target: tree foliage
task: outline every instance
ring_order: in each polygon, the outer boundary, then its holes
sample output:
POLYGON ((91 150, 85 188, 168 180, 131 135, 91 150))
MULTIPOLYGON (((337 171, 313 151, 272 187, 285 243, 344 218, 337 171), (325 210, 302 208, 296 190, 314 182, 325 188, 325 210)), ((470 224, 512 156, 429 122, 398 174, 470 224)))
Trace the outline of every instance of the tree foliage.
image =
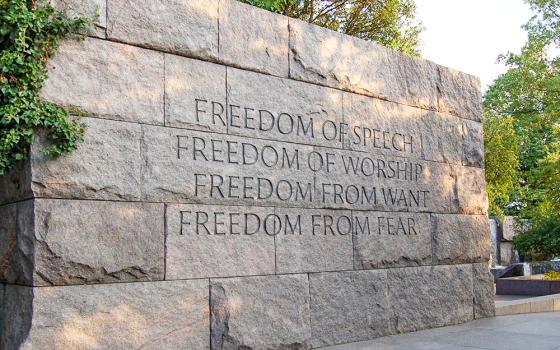
POLYGON ((535 261, 541 261, 560 256, 560 218, 556 216, 552 216, 543 221, 532 228, 517 235, 514 239, 514 245, 516 249, 524 255, 535 261))
MULTIPOLYGON (((549 257, 559 254, 560 227, 560 144, 560 59, 557 54, 560 44, 560 0, 526 0, 535 14, 524 27, 529 37, 519 53, 508 53, 498 58, 509 67, 508 71, 500 76, 486 92, 484 100, 485 114, 504 121, 511 120, 511 126, 519 141, 517 159, 519 163, 519 171, 514 176, 515 186, 502 188, 501 196, 490 197, 495 202, 491 205, 503 207, 505 197, 510 201, 516 199, 522 204, 515 213, 532 221, 531 227, 515 241, 516 248, 521 252, 538 258, 549 257)), ((500 172, 497 165, 488 164, 487 173, 490 177, 488 182, 497 181, 490 176, 495 175, 499 182, 506 183, 513 174, 500 172)), ((509 126, 499 130, 504 135, 512 134, 509 126)), ((487 150, 487 155, 500 151, 490 146, 487 150)), ((515 153, 518 149, 513 145, 509 145, 509 153, 515 153)))
POLYGON ((485 135, 484 142, 486 152, 485 159, 487 190, 489 196, 490 212, 493 215, 504 216, 503 207, 509 203, 510 195, 516 188, 519 168, 519 162, 518 158, 519 150, 519 138, 513 126, 513 118, 509 117, 499 117, 489 114, 485 114, 483 121, 485 135))
POLYGON ((422 24, 415 19, 416 6, 414 0, 241 0, 244 2, 295 18, 301 19, 308 22, 363 39, 374 41, 390 48, 412 55, 418 56, 419 36, 422 30, 422 24))
POLYGON ((53 104, 40 99, 39 91, 47 77, 46 61, 54 55, 61 39, 66 35, 86 26, 86 20, 82 19, 73 20, 48 5, 36 6, 33 1, 19 0, 0 0, 0 175, 5 174, 17 161, 25 159, 34 134, 40 129, 45 130, 51 144, 43 151, 50 156, 56 157, 67 151, 73 150, 83 138, 83 127, 75 120, 70 119, 65 110, 53 104))

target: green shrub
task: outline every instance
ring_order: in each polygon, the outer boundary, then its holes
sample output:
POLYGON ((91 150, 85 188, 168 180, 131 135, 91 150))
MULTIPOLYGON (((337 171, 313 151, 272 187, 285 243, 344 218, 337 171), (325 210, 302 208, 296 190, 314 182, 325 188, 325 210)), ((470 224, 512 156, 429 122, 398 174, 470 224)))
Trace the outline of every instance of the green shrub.
POLYGON ((560 217, 556 216, 546 217, 539 220, 535 220, 532 224, 530 228, 514 237, 513 244, 514 242, 515 249, 532 260, 542 261, 560 256, 560 217))
POLYGON ((35 5, 35 1, 17 0, 0 0, 0 176, 6 174, 13 166, 15 162, 26 159, 33 135, 40 130, 44 130, 51 144, 42 151, 53 158, 76 148, 83 139, 83 127, 76 119, 69 117, 68 112, 58 106, 40 99, 39 91, 47 78, 47 62, 55 53, 62 38, 87 26, 89 22, 82 18, 72 19, 49 5, 35 5))

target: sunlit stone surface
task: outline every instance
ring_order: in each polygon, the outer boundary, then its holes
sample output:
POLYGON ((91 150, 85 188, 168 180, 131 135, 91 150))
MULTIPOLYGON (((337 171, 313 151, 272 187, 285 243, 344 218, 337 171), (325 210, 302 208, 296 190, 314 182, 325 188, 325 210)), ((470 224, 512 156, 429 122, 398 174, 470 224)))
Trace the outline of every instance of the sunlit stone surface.
POLYGON ((50 77, 41 93, 44 98, 69 108, 72 114, 84 116, 85 140, 75 151, 52 161, 41 150, 49 142, 42 133, 35 134, 29 157, 0 179, 0 349, 213 349, 309 349, 465 322, 494 315, 493 280, 488 271, 489 246, 479 82, 476 78, 354 38, 230 0, 70 0, 55 2, 58 7, 90 17, 98 10, 94 29, 84 41, 66 40, 49 64, 50 77))

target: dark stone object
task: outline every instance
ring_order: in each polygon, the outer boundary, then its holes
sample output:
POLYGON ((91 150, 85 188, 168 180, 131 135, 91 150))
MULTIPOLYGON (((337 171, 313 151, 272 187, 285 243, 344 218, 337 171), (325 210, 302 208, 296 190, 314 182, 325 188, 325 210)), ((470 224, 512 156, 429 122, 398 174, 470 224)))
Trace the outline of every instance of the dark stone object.
POLYGON ((560 293, 560 280, 557 281, 549 280, 522 278, 501 278, 496 280, 496 295, 527 295, 540 296, 560 293))

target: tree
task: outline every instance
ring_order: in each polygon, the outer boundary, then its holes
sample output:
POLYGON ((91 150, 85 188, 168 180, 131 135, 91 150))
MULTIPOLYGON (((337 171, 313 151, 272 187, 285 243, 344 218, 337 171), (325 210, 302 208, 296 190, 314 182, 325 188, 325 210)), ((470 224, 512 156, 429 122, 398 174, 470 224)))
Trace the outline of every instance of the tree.
POLYGON ((483 119, 483 123, 485 135, 484 139, 485 151, 485 165, 486 171, 487 191, 489 196, 490 210, 491 215, 503 216, 504 213, 502 208, 510 202, 510 197, 516 187, 519 168, 519 162, 518 158, 519 150, 519 138, 513 126, 513 118, 509 117, 499 117, 490 114, 486 114, 483 119))
POLYGON ((541 261, 560 256, 560 217, 551 217, 538 225, 517 235, 514 239, 514 246, 519 252, 531 259, 537 261, 541 261))
MULTIPOLYGON (((496 80, 484 96, 485 115, 505 121, 510 119, 513 130, 519 141, 519 172, 514 176, 518 183, 510 189, 509 200, 517 196, 522 204, 517 213, 521 217, 532 219, 530 227, 515 239, 514 243, 517 250, 536 259, 543 259, 560 255, 560 57, 554 54, 560 47, 560 0, 526 0, 535 14, 524 27, 529 37, 519 53, 509 53, 499 58, 510 68, 496 80)), ((496 164, 487 163, 487 175, 490 182, 506 183, 512 173, 500 173, 496 164), (491 179, 494 174, 499 179, 491 179)), ((506 195, 492 198, 494 206, 503 206, 506 195)), ((506 136, 512 132, 503 126, 499 132, 506 136)), ((485 123, 485 132, 492 135, 489 123, 485 123)), ((511 144, 506 147, 508 151, 515 152, 515 146, 511 144)), ((490 147, 486 150, 489 157, 496 150, 490 147)))
POLYGON ((418 56, 419 36, 422 30, 422 24, 415 19, 416 6, 414 0, 241 0, 244 2, 295 18, 301 19, 308 22, 363 39, 374 41, 388 47, 411 55, 418 56))
MULTIPOLYGON (((519 54, 511 53, 501 56, 500 60, 510 67, 508 71, 500 76, 487 91, 484 97, 485 114, 500 119, 511 119, 513 128, 519 140, 520 145, 518 158, 520 167, 519 172, 515 179, 519 184, 513 189, 524 204, 524 209, 520 212, 530 217, 529 213, 544 201, 544 189, 540 180, 541 168, 545 163, 545 159, 554 153, 554 145, 558 139, 558 131, 556 127, 560 120, 560 63, 558 57, 550 57, 551 47, 557 47, 560 42, 559 18, 560 0, 527 0, 536 13, 524 27, 528 33, 528 40, 519 54)), ((489 166, 487 172, 491 174, 496 170, 489 166)), ((502 177, 511 177, 512 173, 502 173, 502 177)), ((490 148, 486 151, 488 156, 494 150, 490 148)), ((506 183, 506 178, 499 180, 506 183)), ((511 200, 515 193, 510 193, 511 200)))

